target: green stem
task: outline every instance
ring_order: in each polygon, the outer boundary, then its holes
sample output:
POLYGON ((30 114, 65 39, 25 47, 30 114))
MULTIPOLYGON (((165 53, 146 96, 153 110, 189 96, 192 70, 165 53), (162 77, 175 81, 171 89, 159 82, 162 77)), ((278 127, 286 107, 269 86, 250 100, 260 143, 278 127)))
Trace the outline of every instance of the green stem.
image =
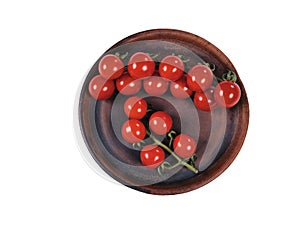
POLYGON ((123 60, 124 59, 128 56, 128 52, 123 53, 125 54, 119 56, 119 58, 123 60))
POLYGON ((173 156, 178 162, 178 164, 180 164, 184 166, 193 172, 197 174, 199 171, 194 167, 189 164, 178 156, 167 146, 160 141, 155 137, 148 131, 146 131, 147 135, 153 140, 155 144, 159 145, 161 147, 173 156))
POLYGON ((237 77, 235 73, 236 72, 234 72, 230 70, 228 70, 226 74, 225 72, 222 76, 223 80, 225 80, 235 82, 237 81, 237 77))
POLYGON ((146 53, 154 60, 160 55, 158 53, 154 54, 156 53, 146 53))
POLYGON ((172 145, 173 141, 174 138, 173 137, 174 134, 176 137, 177 133, 173 130, 172 130, 168 133, 168 137, 170 138, 169 145, 169 149, 172 145))
POLYGON ((216 68, 215 64, 210 63, 206 62, 203 64, 208 67, 208 69, 209 67, 211 71, 214 72, 216 68))

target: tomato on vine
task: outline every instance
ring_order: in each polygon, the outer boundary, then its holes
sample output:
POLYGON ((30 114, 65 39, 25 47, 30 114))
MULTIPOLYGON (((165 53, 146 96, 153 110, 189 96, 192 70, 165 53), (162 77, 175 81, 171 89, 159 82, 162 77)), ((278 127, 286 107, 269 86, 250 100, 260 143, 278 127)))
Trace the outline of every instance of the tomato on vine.
POLYGON ((143 165, 150 168, 155 168, 159 166, 164 160, 165 158, 165 154, 163 150, 163 149, 156 145, 148 145, 144 147, 143 148, 140 153, 140 158, 143 165))
POLYGON ((193 93, 193 91, 187 86, 186 77, 184 76, 183 75, 180 79, 174 82, 171 82, 170 88, 171 94, 175 97, 180 99, 184 99, 190 97, 193 93))
POLYGON ((159 70, 160 76, 161 76, 168 79, 172 81, 176 81, 177 80, 183 75, 184 71, 184 64, 182 60, 178 57, 173 55, 169 55, 162 59, 161 63, 160 61, 159 70))
POLYGON ((214 98, 217 104, 222 107, 226 108, 230 108, 236 105, 238 102, 241 96, 241 90, 238 84, 231 81, 222 81, 215 87, 214 94, 214 98))
POLYGON ((139 92, 142 86, 142 82, 141 80, 137 80, 132 77, 127 73, 124 73, 122 76, 117 79, 116 80, 116 85, 117 89, 121 94, 126 95, 131 95, 135 94, 139 92))
MULTIPOLYGON (((153 75, 147 79, 143 81, 143 85, 144 89, 149 95, 154 96, 159 96, 164 94, 168 89, 169 82, 165 79, 159 76, 155 76, 153 75)), ((157 74, 156 74, 155 75, 159 75, 157 74)))
POLYGON ((173 142, 173 148, 175 153, 179 156, 183 158, 188 158, 192 157, 195 154, 197 145, 194 139, 188 135, 184 134, 179 134, 181 135, 176 136, 173 142))
POLYGON ((136 53, 130 57, 128 64, 128 71, 131 77, 136 78, 136 79, 148 77, 153 75, 155 68, 155 63, 151 57, 147 54, 142 52, 138 52, 136 53))
POLYGON ((172 119, 170 115, 162 111, 157 111, 150 116, 149 123, 150 129, 154 132, 159 135, 164 135, 169 132, 172 127, 172 119))
POLYGON ((199 92, 204 91, 211 86, 214 76, 211 69, 207 66, 206 65, 198 64, 190 69, 187 76, 187 84, 188 86, 191 90, 199 92))
POLYGON ((93 77, 90 82, 89 85, 89 92, 92 97, 97 100, 105 100, 109 98, 113 95, 115 89, 115 85, 113 80, 108 80, 99 75, 98 75, 94 77, 93 77))
POLYGON ((196 92, 194 96, 194 102, 195 106, 201 110, 206 111, 210 111, 214 110, 217 106, 214 96, 214 87, 210 87, 204 92, 196 92))
POLYGON ((127 99, 124 104, 124 111, 127 116, 132 119, 141 119, 146 115, 147 109, 147 105, 146 101, 142 98, 135 96, 134 96, 127 99))
POLYGON ((99 72, 102 77, 106 79, 115 79, 121 76, 124 70, 124 65, 121 59, 115 55, 111 54, 107 54, 109 55, 105 55, 100 61, 98 67, 99 72))
POLYGON ((125 122, 122 127, 122 135, 125 141, 129 142, 130 143, 136 143, 141 141, 145 138, 146 134, 146 129, 144 125, 141 121, 134 119, 130 119, 125 122))

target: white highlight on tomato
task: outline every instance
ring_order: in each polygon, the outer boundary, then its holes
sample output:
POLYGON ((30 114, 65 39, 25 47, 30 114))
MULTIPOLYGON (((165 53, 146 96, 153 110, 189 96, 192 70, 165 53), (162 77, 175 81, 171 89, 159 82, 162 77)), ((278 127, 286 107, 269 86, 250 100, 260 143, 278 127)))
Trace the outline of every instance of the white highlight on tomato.
POLYGON ((142 68, 143 71, 147 71, 148 68, 145 64, 142 68))

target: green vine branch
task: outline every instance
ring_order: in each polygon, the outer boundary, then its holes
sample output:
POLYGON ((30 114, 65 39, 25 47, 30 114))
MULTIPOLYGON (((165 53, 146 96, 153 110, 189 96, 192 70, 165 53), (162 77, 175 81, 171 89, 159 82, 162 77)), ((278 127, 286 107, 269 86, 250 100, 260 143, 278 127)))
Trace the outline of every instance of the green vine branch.
MULTIPOLYGON (((164 144, 154 136, 148 131, 146 131, 147 135, 152 139, 154 143, 162 148, 172 155, 178 162, 178 163, 171 167, 168 168, 174 168, 178 166, 178 165, 182 165, 184 166, 191 171, 197 174, 199 171, 193 166, 187 163, 187 159, 183 159, 181 158, 176 154, 167 146, 164 144)), ((167 168, 169 167, 164 164, 162 164, 162 170, 163 168, 167 168)), ((158 170, 160 170, 159 168, 158 170)))

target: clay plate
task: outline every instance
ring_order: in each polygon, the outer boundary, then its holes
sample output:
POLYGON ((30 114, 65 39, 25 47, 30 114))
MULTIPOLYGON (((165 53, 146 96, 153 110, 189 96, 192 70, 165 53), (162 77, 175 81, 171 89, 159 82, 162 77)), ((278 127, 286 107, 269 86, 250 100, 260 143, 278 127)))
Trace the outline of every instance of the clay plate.
MULTIPOLYGON (((228 109, 219 108, 211 112, 204 112, 196 109, 191 102, 174 99, 168 91, 163 97, 156 97, 146 96, 147 101, 156 110, 162 110, 170 113, 174 121, 174 129, 180 132, 184 129, 198 139, 196 167, 201 171, 196 174, 184 168, 179 168, 170 174, 160 175, 154 170, 143 167, 139 159, 139 152, 131 149, 120 137, 121 124, 127 119, 122 111, 124 102, 128 97, 115 93, 111 99, 103 101, 96 101, 89 95, 88 84, 93 77, 98 74, 98 64, 102 56, 97 60, 90 70, 83 84, 80 95, 78 112, 81 132, 89 153, 100 167, 115 180, 131 188, 147 193, 162 195, 184 193, 198 188, 208 183, 220 175, 233 161, 239 152, 245 139, 249 120, 249 107, 245 89, 237 72, 230 60, 216 47, 204 39, 193 34, 177 30, 163 29, 156 29, 135 34, 120 41, 103 54, 119 52, 129 52, 129 56, 138 51, 149 52, 159 52, 162 57, 169 54, 184 55, 190 59, 189 64, 195 64, 199 59, 216 65, 215 76, 220 78, 228 69, 235 72, 238 78, 237 83, 240 87, 242 92, 240 101, 235 107, 228 109)), ((146 94, 142 91, 138 95, 143 96, 146 94)))

